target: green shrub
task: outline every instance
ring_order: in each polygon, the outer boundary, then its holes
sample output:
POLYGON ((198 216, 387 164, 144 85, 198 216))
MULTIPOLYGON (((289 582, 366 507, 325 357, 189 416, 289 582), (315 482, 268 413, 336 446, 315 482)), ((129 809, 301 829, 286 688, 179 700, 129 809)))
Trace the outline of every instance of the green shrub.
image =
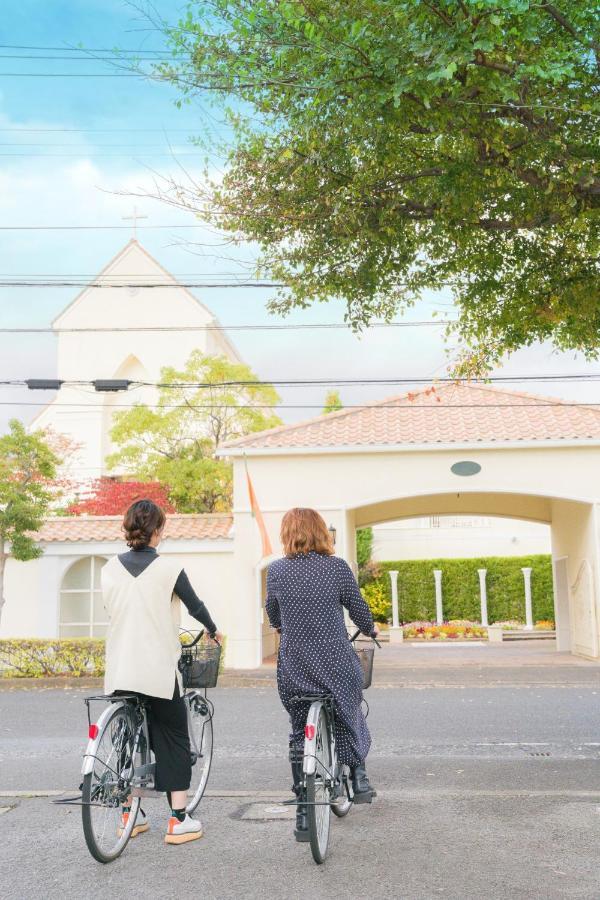
POLYGON ((362 591, 364 597, 376 622, 387 622, 391 615, 391 602, 387 596, 383 585, 378 581, 372 581, 363 588, 362 591))
POLYGON ((356 534, 356 548, 358 569, 363 569, 371 560, 373 541, 373 531, 371 527, 357 529, 356 534))
MULTIPOLYGON (((523 618, 525 609, 523 567, 528 566, 532 568, 531 582, 534 620, 554 619, 552 568, 550 555, 533 555, 524 557, 494 557, 467 559, 449 559, 390 561, 378 563, 372 578, 362 585, 366 598, 374 592, 372 585, 378 585, 391 612, 391 587, 389 570, 398 570, 399 617, 402 622, 435 620, 435 587, 433 569, 441 569, 444 619, 480 620, 480 597, 478 569, 487 568, 488 619, 492 622, 523 618)), ((378 604, 384 603, 380 597, 378 604)))
POLYGON ((5 677, 48 677, 60 675, 66 675, 74 677, 89 676, 100 677, 104 675, 105 642, 101 639, 82 638, 72 639, 18 639, 0 639, 0 666, 5 677))

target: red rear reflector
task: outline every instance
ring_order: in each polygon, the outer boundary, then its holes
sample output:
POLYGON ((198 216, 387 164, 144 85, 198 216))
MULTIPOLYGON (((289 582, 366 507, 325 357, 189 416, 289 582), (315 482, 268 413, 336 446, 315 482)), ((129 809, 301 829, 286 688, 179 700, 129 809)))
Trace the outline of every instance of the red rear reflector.
POLYGON ((95 740, 98 734, 99 730, 97 724, 91 724, 89 727, 89 738, 93 740, 95 740))
POLYGON ((304 731, 305 733, 305 737, 310 740, 314 739, 315 733, 315 726, 312 724, 307 724, 305 727, 304 731))

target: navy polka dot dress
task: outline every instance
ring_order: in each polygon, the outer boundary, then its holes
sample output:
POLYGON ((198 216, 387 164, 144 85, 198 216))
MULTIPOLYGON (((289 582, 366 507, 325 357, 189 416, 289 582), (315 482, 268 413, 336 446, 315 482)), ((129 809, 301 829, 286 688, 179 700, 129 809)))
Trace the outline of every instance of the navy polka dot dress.
POLYGON ((280 698, 290 717, 292 730, 289 740, 299 747, 303 745, 308 704, 294 701, 294 696, 330 692, 335 699, 337 724, 336 744, 340 761, 351 766, 357 765, 366 758, 372 741, 361 709, 362 691, 362 673, 360 664, 348 638, 344 618, 343 606, 347 609, 352 620, 364 634, 369 635, 373 629, 373 618, 348 564, 340 558, 314 552, 277 560, 268 569, 266 611, 272 626, 281 629, 281 640, 278 658, 277 679, 280 698))

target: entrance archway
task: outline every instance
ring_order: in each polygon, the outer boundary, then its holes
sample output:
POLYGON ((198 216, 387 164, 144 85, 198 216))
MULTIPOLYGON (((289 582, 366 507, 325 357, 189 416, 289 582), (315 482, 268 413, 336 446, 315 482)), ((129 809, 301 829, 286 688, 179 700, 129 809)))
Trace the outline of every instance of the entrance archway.
POLYGON ((550 525, 554 589, 554 617, 557 633, 557 650, 568 651, 590 658, 597 658, 599 654, 599 630, 594 568, 597 564, 598 531, 594 504, 577 499, 502 491, 490 492, 458 491, 439 494, 418 494, 397 498, 374 498, 362 505, 344 510, 345 524, 344 532, 348 535, 345 556, 356 567, 354 534, 356 529, 386 522, 426 515, 473 515, 517 519, 550 525))
POLYGON ((559 649, 594 658, 599 658, 598 598, 600 548, 598 472, 600 468, 600 410, 584 407, 573 408, 558 401, 477 385, 444 385, 432 391, 396 397, 368 407, 343 410, 297 424, 276 428, 227 443, 218 452, 234 461, 234 521, 237 594, 245 600, 230 641, 230 663, 245 668, 261 663, 262 637, 258 622, 262 599, 256 585, 257 533, 248 498, 245 470, 247 464, 273 546, 277 548, 281 517, 291 506, 310 506, 319 510, 338 535, 337 553, 356 566, 355 528, 407 517, 435 515, 498 516, 545 523, 551 528, 555 581, 555 612, 559 649))

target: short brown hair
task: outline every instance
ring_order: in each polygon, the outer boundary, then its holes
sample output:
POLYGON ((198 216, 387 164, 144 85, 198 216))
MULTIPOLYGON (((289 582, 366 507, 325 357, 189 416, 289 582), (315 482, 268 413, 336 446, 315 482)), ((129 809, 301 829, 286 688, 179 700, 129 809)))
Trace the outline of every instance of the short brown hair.
POLYGON ((333 555, 334 551, 331 535, 322 516, 315 509, 305 508, 292 508, 284 515, 281 526, 281 540, 285 556, 289 557, 299 555, 304 555, 312 551, 326 555, 333 555))
POLYGON ((142 499, 133 503, 124 515, 123 528, 128 546, 135 549, 148 545, 154 533, 162 529, 166 521, 165 513, 159 506, 149 499, 142 499))

